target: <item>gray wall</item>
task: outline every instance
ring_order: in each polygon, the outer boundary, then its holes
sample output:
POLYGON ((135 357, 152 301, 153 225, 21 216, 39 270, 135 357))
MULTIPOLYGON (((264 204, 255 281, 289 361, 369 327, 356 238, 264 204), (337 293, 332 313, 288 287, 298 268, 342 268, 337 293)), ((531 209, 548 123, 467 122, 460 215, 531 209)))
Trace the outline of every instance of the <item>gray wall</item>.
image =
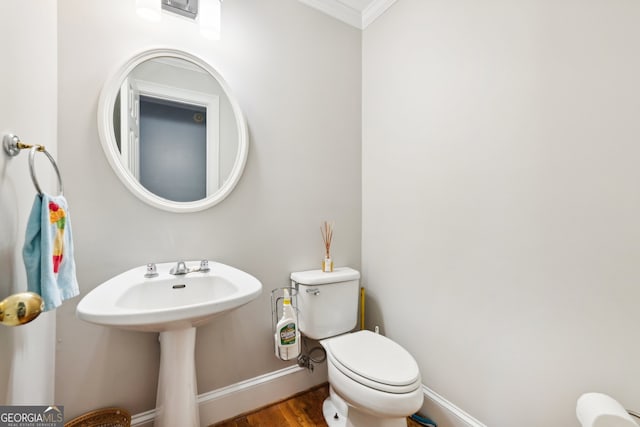
MULTIPOLYGON (((196 357, 199 391, 205 392, 287 366, 274 358, 270 321, 270 289, 287 285, 290 271, 319 267, 323 253, 319 227, 323 219, 336 221, 335 258, 337 264, 360 268, 361 214, 360 125, 361 33, 294 0, 236 0, 223 3, 223 39, 216 43, 201 38, 193 25, 182 19, 167 17, 161 26, 137 18, 132 0, 108 1, 65 0, 59 2, 59 131, 61 167, 65 174, 66 194, 73 211, 75 249, 80 287, 83 295, 108 278, 142 263, 207 258, 236 266, 258 277, 265 287, 262 298, 198 330, 196 357), (143 48, 163 45, 187 50, 209 61, 228 82, 246 115, 250 133, 250 151, 245 173, 233 193, 219 205, 201 213, 177 214, 160 211, 144 204, 126 190, 108 166, 98 139, 96 118, 97 98, 110 69, 143 48)), ((75 318, 75 300, 58 311, 58 354, 56 372, 56 401, 63 403, 68 417, 100 406, 121 405, 135 413, 154 408, 159 354, 157 335, 108 329, 88 324, 75 318)))
MULTIPOLYGON (((56 100, 57 93, 56 4, 54 0, 28 0, 23 2, 0 2, 0 53, 3 62, 0 80, 0 138, 7 132, 16 133, 23 141, 45 145, 52 157, 57 158, 57 115, 56 100)), ((52 404, 54 389, 53 383, 55 312, 50 312, 42 315, 31 323, 17 328, 0 327, 0 404, 52 404), (30 380, 25 383, 24 376, 29 374, 30 380)), ((15 292, 27 291, 26 275, 22 257, 26 224, 36 193, 29 174, 27 149, 12 159, 0 147, 0 300, 15 292)), ((46 157, 38 155, 35 160, 38 181, 44 192, 56 193, 54 173, 46 157)))
POLYGON ((413 352, 419 363, 425 384, 491 427, 579 426, 574 413, 577 396, 593 390, 611 394, 629 408, 640 408, 640 373, 638 336, 640 288, 640 183, 640 80, 640 5, 637 1, 443 0, 400 0, 363 33, 363 261, 365 286, 369 286, 370 325, 381 323, 385 332, 413 352))

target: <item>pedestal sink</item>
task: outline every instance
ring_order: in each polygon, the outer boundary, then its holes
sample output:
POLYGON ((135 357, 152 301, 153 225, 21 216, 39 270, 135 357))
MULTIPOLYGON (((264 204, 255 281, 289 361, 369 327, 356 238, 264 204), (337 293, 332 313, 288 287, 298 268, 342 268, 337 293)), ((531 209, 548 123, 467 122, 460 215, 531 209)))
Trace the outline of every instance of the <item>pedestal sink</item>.
POLYGON ((200 427, 194 357, 196 328, 223 313, 243 305, 258 297, 262 290, 262 285, 256 278, 247 273, 224 264, 211 262, 208 271, 199 271, 200 261, 186 263, 188 274, 174 275, 169 273, 176 263, 156 264, 157 277, 144 277, 148 270, 146 265, 126 271, 101 284, 86 295, 78 304, 77 315, 80 319, 104 326, 159 333, 161 352, 156 411, 155 427, 200 427))

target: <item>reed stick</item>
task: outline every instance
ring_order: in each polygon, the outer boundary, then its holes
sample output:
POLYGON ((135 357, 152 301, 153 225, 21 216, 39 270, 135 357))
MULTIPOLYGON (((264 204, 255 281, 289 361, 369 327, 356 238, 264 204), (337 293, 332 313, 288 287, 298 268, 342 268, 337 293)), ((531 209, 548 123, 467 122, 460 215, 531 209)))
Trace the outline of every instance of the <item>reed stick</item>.
POLYGON ((324 221, 320 228, 325 248, 325 257, 330 259, 330 249, 332 241, 334 224, 324 221))

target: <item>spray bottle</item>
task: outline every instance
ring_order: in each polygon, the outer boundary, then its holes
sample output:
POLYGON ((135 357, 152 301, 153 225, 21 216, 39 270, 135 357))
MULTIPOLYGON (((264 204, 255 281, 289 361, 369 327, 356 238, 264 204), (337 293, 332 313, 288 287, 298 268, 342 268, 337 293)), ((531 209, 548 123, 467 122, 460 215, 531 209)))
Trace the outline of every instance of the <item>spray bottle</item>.
POLYGON ((283 310, 283 314, 276 326, 276 332, 274 337, 275 341, 275 352, 276 356, 283 360, 289 360, 297 358, 300 352, 300 334, 298 330, 297 317, 294 309, 291 304, 291 300, 288 289, 284 289, 283 310))

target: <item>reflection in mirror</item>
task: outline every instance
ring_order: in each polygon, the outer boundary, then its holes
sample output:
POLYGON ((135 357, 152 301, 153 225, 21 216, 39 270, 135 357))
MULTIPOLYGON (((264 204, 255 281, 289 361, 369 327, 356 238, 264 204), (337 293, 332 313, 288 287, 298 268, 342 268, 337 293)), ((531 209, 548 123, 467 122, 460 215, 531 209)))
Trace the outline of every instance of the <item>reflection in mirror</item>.
POLYGON ((114 134, 121 161, 144 188, 161 197, 172 201, 187 202, 200 200, 216 192, 229 174, 236 155, 238 137, 230 104, 219 83, 204 69, 186 60, 169 57, 162 57, 148 60, 136 66, 123 82, 114 105, 114 134))
POLYGON ((205 119, 208 109, 197 105, 163 102, 157 98, 140 96, 140 132, 139 181, 146 188, 156 194, 169 200, 184 202, 199 200, 218 190, 219 160, 214 154, 218 152, 218 142, 207 136, 207 131, 217 130, 217 124, 207 123, 205 119))
POLYGON ((210 66, 200 59, 179 51, 160 49, 141 53, 128 62, 115 77, 106 83, 101 96, 98 119, 103 147, 112 166, 123 182, 141 199, 155 206, 172 211, 193 211, 203 209, 219 202, 232 190, 241 175, 246 159, 248 145, 245 122, 237 103, 231 96, 225 82, 210 66))

